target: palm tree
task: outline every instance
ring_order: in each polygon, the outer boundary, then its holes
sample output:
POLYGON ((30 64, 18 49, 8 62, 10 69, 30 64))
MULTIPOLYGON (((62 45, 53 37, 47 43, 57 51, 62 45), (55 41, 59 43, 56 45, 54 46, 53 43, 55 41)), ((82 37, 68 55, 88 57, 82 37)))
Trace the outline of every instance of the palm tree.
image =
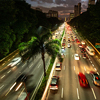
POLYGON ((21 43, 19 46, 20 53, 24 51, 22 50, 25 50, 26 47, 29 51, 27 55, 29 55, 26 57, 30 57, 29 58, 33 56, 33 55, 40 54, 41 54, 42 62, 43 60, 44 72, 44 76, 46 76, 45 63, 45 53, 46 53, 51 56, 56 56, 59 52, 59 48, 60 50, 61 43, 58 39, 52 40, 51 40, 48 38, 52 35, 51 34, 49 31, 41 34, 35 34, 31 39, 31 40, 26 43, 21 43))

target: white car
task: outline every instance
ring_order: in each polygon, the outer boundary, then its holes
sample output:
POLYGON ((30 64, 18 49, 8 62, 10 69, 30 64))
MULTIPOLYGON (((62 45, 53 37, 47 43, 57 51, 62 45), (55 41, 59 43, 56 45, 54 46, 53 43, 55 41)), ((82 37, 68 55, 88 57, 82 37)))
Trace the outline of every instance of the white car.
POLYGON ((80 58, 78 54, 74 54, 74 56, 75 60, 79 60, 80 58))
POLYGON ((70 48, 71 46, 69 43, 67 47, 70 48))
POLYGON ((85 44, 85 42, 83 41, 80 42, 83 44, 85 44))
POLYGON ((8 66, 12 67, 16 65, 21 62, 21 57, 17 57, 13 59, 8 65, 8 66))

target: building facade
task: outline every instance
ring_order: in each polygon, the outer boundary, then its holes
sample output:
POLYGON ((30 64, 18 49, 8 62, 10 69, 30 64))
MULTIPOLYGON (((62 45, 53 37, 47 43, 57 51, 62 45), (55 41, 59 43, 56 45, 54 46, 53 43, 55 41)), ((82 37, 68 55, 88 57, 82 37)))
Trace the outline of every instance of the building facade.
POLYGON ((46 17, 51 18, 49 17, 54 17, 58 18, 58 11, 49 10, 47 14, 46 12, 46 17))
POLYGON ((95 4, 95 0, 89 0, 88 4, 90 5, 94 5, 95 4))
POLYGON ((74 13, 70 13, 70 19, 71 21, 74 17, 74 13))
POLYGON ((78 5, 75 5, 74 8, 74 17, 76 17, 80 15, 81 13, 81 3, 78 3, 78 5))

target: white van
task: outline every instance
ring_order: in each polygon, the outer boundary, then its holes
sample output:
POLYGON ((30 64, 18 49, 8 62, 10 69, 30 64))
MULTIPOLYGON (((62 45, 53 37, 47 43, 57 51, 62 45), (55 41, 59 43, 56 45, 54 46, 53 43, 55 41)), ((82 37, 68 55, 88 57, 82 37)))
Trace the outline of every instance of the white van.
POLYGON ((94 49, 90 46, 86 46, 86 48, 85 48, 88 54, 92 56, 96 55, 95 54, 95 53, 94 49))

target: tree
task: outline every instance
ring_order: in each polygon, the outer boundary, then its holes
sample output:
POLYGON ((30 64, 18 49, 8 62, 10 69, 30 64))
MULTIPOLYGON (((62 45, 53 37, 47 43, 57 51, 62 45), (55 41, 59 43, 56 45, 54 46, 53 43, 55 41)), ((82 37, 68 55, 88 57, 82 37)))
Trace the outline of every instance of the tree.
POLYGON ((26 46, 28 50, 29 49, 28 55, 27 55, 29 58, 32 57, 32 56, 40 53, 41 54, 42 62, 43 60, 44 72, 44 76, 46 76, 45 63, 45 53, 46 53, 51 56, 56 56, 59 52, 59 51, 61 44, 59 40, 57 39, 53 40, 49 40, 49 38, 51 35, 52 34, 48 31, 44 33, 37 33, 39 34, 36 33, 31 39, 31 40, 26 43, 21 43, 19 46, 20 53, 21 52, 23 52, 25 46, 26 49, 26 46))

